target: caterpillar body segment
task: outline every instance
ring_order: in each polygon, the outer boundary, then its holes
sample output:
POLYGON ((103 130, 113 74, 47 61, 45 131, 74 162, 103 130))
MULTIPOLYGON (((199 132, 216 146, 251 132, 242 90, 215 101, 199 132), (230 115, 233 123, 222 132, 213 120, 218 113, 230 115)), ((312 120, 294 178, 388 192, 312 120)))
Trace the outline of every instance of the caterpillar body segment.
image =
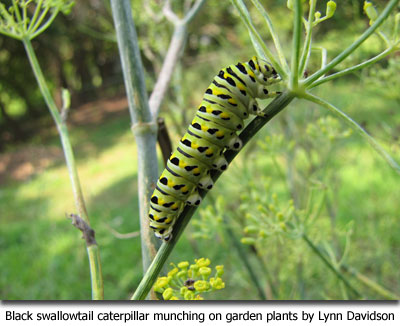
POLYGON ((223 154, 226 149, 241 150, 242 142, 236 133, 244 127, 244 120, 251 115, 264 116, 256 101, 257 98, 263 99, 276 96, 280 92, 270 92, 266 87, 280 81, 280 77, 272 66, 266 62, 254 57, 247 62, 235 64, 223 69, 217 74, 205 92, 203 99, 186 133, 180 141, 178 147, 172 154, 168 161, 165 169, 157 182, 156 189, 151 197, 149 214, 150 226, 154 231, 157 237, 166 241, 171 240, 173 226, 185 205, 200 205, 201 197, 198 192, 199 188, 210 190, 213 186, 213 182, 210 176, 210 170, 215 169, 223 171, 227 169, 228 163, 223 154))

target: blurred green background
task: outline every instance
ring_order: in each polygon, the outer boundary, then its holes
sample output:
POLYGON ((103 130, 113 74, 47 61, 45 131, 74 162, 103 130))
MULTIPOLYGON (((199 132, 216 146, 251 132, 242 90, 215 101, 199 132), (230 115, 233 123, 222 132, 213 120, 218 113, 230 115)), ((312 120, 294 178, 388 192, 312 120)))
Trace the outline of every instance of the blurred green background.
MULTIPOLYGON (((175 262, 203 257, 210 258, 213 265, 225 265, 225 289, 205 298, 210 299, 259 299, 255 287, 227 229, 234 233, 236 241, 245 238, 241 247, 248 257, 252 270, 271 299, 348 299, 351 294, 310 248, 301 236, 305 232, 336 266, 347 266, 356 270, 366 278, 400 296, 400 234, 399 221, 400 177, 360 137, 323 109, 296 100, 253 139, 223 175, 196 214, 168 261, 175 262)), ((69 16, 59 15, 50 29, 32 42, 56 100, 60 103, 61 88, 68 88, 73 96, 69 126, 90 218, 100 247, 104 275, 106 299, 128 299, 140 281, 142 273, 139 237, 119 239, 112 230, 127 233, 139 230, 138 211, 136 145, 131 132, 113 23, 108 1, 92 0, 77 3, 69 16)), ((84 242, 65 215, 74 212, 72 193, 57 134, 30 69, 22 44, 0 35, 0 298, 14 300, 90 299, 90 278, 84 242)), ((220 68, 250 58, 254 53, 247 32, 228 1, 207 1, 191 25, 185 50, 175 73, 161 112, 175 146, 195 111, 207 86, 220 68)), ((319 87, 314 92, 339 107, 359 123, 399 161, 400 157, 399 54, 394 54, 367 70, 319 87)), ((150 93, 160 69, 172 32, 172 26, 161 14, 160 1, 133 0, 132 5, 150 93)), ((326 47, 330 59, 369 26, 362 10, 362 0, 339 1, 336 16, 316 28, 315 45, 326 47)), ((261 1, 268 9, 289 58, 291 22, 285 1, 261 1)), ((378 37, 374 37, 341 65, 348 66, 375 55, 384 45, 378 37)), ((384 299, 381 295, 347 273, 350 282, 366 299, 384 299)), ((249 5, 260 33, 270 42, 261 16, 249 5)), ((318 68, 320 58, 316 51, 310 66, 310 72, 318 68)), ((182 9, 181 1, 173 1, 173 9, 178 12, 182 9)), ((374 1, 380 9, 386 1, 374 1)), ((324 12, 325 2, 319 2, 320 10, 324 12)))

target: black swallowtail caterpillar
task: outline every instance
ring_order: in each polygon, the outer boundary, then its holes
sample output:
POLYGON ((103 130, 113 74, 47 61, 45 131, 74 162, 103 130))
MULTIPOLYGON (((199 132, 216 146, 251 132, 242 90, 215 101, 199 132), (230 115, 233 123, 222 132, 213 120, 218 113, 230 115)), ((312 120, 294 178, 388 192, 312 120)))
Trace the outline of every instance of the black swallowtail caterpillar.
POLYGON ((155 232, 156 237, 168 241, 171 237, 172 228, 184 205, 198 205, 202 201, 197 188, 212 189, 213 183, 209 170, 216 169, 223 171, 227 169, 228 164, 223 155, 225 149, 240 150, 242 143, 236 132, 242 129, 244 125, 243 120, 247 119, 250 114, 264 116, 261 110, 257 105, 256 98, 265 99, 276 95, 280 92, 269 92, 265 86, 278 82, 280 78, 274 68, 268 63, 254 57, 247 62, 232 65, 220 71, 207 89, 195 116, 186 133, 181 139, 177 149, 171 155, 163 172, 157 182, 155 191, 151 197, 149 214, 150 226, 155 232))

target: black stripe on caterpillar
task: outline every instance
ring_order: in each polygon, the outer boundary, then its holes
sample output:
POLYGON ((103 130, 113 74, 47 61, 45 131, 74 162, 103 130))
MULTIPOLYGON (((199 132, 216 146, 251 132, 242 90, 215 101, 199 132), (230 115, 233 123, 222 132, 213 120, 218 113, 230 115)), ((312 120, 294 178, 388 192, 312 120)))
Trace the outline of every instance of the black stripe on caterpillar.
POLYGON ((263 99, 275 96, 280 92, 269 92, 266 86, 280 81, 278 74, 270 64, 254 57, 247 62, 232 65, 220 71, 205 92, 203 99, 186 133, 181 139, 177 149, 171 155, 164 170, 157 182, 156 188, 150 199, 150 208, 149 212, 150 226, 154 231, 157 237, 166 241, 170 240, 174 223, 185 205, 198 205, 202 201, 197 188, 210 189, 214 186, 209 171, 216 169, 223 171, 227 169, 228 164, 223 155, 225 149, 240 150, 242 145, 241 141, 236 133, 244 127, 244 120, 248 118, 250 114, 264 116, 256 101, 257 98, 263 99))

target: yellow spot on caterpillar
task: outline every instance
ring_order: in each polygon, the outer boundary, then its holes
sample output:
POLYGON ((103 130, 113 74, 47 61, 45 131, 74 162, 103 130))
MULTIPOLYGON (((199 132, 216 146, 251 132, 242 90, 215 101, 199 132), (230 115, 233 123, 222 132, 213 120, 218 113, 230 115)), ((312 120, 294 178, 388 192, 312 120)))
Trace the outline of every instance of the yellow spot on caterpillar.
POLYGON ((167 185, 168 187, 172 188, 175 184, 172 180, 168 180, 167 185))
POLYGON ((171 209, 175 209, 179 207, 180 206, 176 203, 174 203, 171 207, 171 209))
POLYGON ((197 143, 193 142, 192 141, 191 146, 192 148, 197 149, 199 146, 197 143))
POLYGON ((172 218, 170 217, 168 218, 163 222, 167 224, 171 222, 172 220, 172 218))
POLYGON ((186 165, 181 159, 179 162, 179 166, 180 168, 184 168, 186 165))
POLYGON ((255 76, 254 72, 250 69, 248 69, 248 73, 251 77, 255 78, 255 76))
POLYGON ((209 128, 207 126, 203 125, 202 124, 201 129, 202 131, 206 132, 209 128))
POLYGON ((209 155, 213 153, 213 150, 210 148, 206 150, 205 153, 207 155, 209 155))
POLYGON ((163 205, 165 202, 165 200, 161 198, 158 198, 158 205, 163 205))
POLYGON ((198 168, 194 168, 196 169, 193 169, 193 173, 196 174, 200 173, 202 171, 198 168))
POLYGON ((229 101, 228 102, 232 104, 237 104, 235 100, 232 98, 227 100, 229 101))
POLYGON ((216 131, 216 136, 219 137, 220 137, 224 136, 224 132, 222 131, 218 131, 217 133, 216 131))
POLYGON ((185 192, 189 190, 187 186, 185 186, 180 189, 182 190, 180 191, 185 192))
POLYGON ((220 115, 221 118, 229 118, 230 117, 228 113, 224 112, 223 111, 220 115))
POLYGON ((245 86, 241 83, 237 82, 237 86, 239 89, 240 90, 245 91, 246 90, 245 86))
POLYGON ((206 112, 208 113, 212 113, 212 111, 213 109, 209 106, 206 107, 206 112))

